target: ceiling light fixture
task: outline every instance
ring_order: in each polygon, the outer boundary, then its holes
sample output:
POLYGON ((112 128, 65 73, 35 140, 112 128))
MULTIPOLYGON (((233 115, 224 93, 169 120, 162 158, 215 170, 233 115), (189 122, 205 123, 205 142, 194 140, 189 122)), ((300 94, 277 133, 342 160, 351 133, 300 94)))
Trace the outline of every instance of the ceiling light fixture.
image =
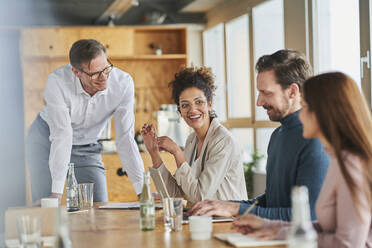
POLYGON ((96 21, 100 23, 110 21, 113 23, 114 20, 118 20, 127 10, 134 6, 138 6, 139 4, 138 0, 115 0, 104 12, 96 21))

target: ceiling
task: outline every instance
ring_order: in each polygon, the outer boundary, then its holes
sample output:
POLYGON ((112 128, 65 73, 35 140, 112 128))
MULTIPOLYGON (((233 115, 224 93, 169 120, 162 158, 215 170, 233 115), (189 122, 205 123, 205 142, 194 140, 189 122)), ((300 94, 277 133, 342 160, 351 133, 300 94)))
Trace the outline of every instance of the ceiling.
MULTIPOLYGON (((0 0, 0 26, 33 26, 56 25, 93 25, 97 24, 104 25, 108 22, 96 22, 102 13, 107 9, 114 0, 0 0)), ((114 21, 116 25, 163 24, 192 23, 206 23, 205 12, 223 0, 138 0, 139 5, 132 7, 122 15, 120 19, 114 21), (159 20, 163 22, 158 23, 159 20)))

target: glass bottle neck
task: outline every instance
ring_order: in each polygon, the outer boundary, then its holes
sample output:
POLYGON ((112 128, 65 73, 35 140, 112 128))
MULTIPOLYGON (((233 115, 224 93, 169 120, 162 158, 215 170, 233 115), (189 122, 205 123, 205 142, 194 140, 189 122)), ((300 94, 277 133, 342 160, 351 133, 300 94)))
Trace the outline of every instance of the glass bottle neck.
POLYGON ((74 175, 74 164, 72 163, 70 163, 68 167, 68 174, 70 175, 74 175))
POLYGON ((146 186, 150 186, 150 176, 146 174, 144 176, 144 183, 146 186))
POLYGON ((294 224, 307 223, 311 222, 310 214, 309 205, 304 202, 297 202, 293 204, 292 213, 292 221, 294 224))
POLYGON ((301 187, 296 187, 292 192, 292 223, 295 224, 299 224, 310 223, 311 221, 310 210, 308 198, 308 193, 307 188, 301 187))
POLYGON ((140 199, 140 201, 147 201, 152 200, 152 196, 150 182, 150 176, 149 172, 146 172, 144 175, 144 182, 142 191, 140 199))

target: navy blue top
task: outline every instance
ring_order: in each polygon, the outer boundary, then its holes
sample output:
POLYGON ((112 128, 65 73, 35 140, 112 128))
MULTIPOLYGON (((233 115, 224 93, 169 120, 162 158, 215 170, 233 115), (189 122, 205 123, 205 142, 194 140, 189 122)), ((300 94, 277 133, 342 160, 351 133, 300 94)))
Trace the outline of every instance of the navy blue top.
POLYGON ((315 204, 326 174, 330 160, 328 156, 325 152, 319 139, 305 139, 302 135, 302 125, 298 117, 299 111, 287 116, 281 120, 281 126, 276 129, 271 136, 268 149, 266 189, 264 194, 248 201, 241 201, 239 215, 243 214, 246 209, 258 198, 259 204, 253 208, 250 213, 269 219, 274 219, 288 221, 291 219, 291 190, 294 185, 306 185, 309 191, 309 199, 312 220, 316 220, 315 209, 315 204))

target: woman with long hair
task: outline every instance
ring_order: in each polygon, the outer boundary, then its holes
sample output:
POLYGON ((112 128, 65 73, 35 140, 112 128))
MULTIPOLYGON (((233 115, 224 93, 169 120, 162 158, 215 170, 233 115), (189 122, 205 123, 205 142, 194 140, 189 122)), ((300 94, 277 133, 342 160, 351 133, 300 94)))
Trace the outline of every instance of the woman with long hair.
POLYGON ((153 168, 159 170, 165 182, 167 188, 171 196, 185 196, 192 204, 205 199, 218 200, 236 200, 247 199, 247 195, 240 149, 237 143, 229 131, 220 124, 212 110, 212 106, 213 94, 215 89, 213 76, 210 70, 204 67, 197 68, 193 67, 181 69, 170 84, 172 91, 172 97, 178 108, 179 113, 185 121, 194 131, 189 136, 186 142, 184 151, 172 140, 168 136, 157 137, 155 129, 152 125, 145 124, 141 132, 144 142, 153 162, 153 168), (159 153, 159 149, 164 150, 170 153, 174 156, 177 166, 176 172, 172 176, 162 160, 159 153))
MULTIPOLYGON (((372 121, 371 112, 364 98, 356 84, 351 78, 341 72, 333 72, 319 75, 308 79, 305 83, 303 89, 302 109, 300 115, 300 119, 303 125, 303 137, 308 138, 316 137, 321 140, 331 158, 331 162, 326 177, 316 204, 317 222, 312 222, 318 234, 318 247, 372 247, 372 229, 371 225, 372 197, 372 121)), ((233 225, 241 232, 250 236, 262 239, 284 239, 290 224, 286 222, 266 220, 252 215, 248 215, 234 221, 233 225)))

